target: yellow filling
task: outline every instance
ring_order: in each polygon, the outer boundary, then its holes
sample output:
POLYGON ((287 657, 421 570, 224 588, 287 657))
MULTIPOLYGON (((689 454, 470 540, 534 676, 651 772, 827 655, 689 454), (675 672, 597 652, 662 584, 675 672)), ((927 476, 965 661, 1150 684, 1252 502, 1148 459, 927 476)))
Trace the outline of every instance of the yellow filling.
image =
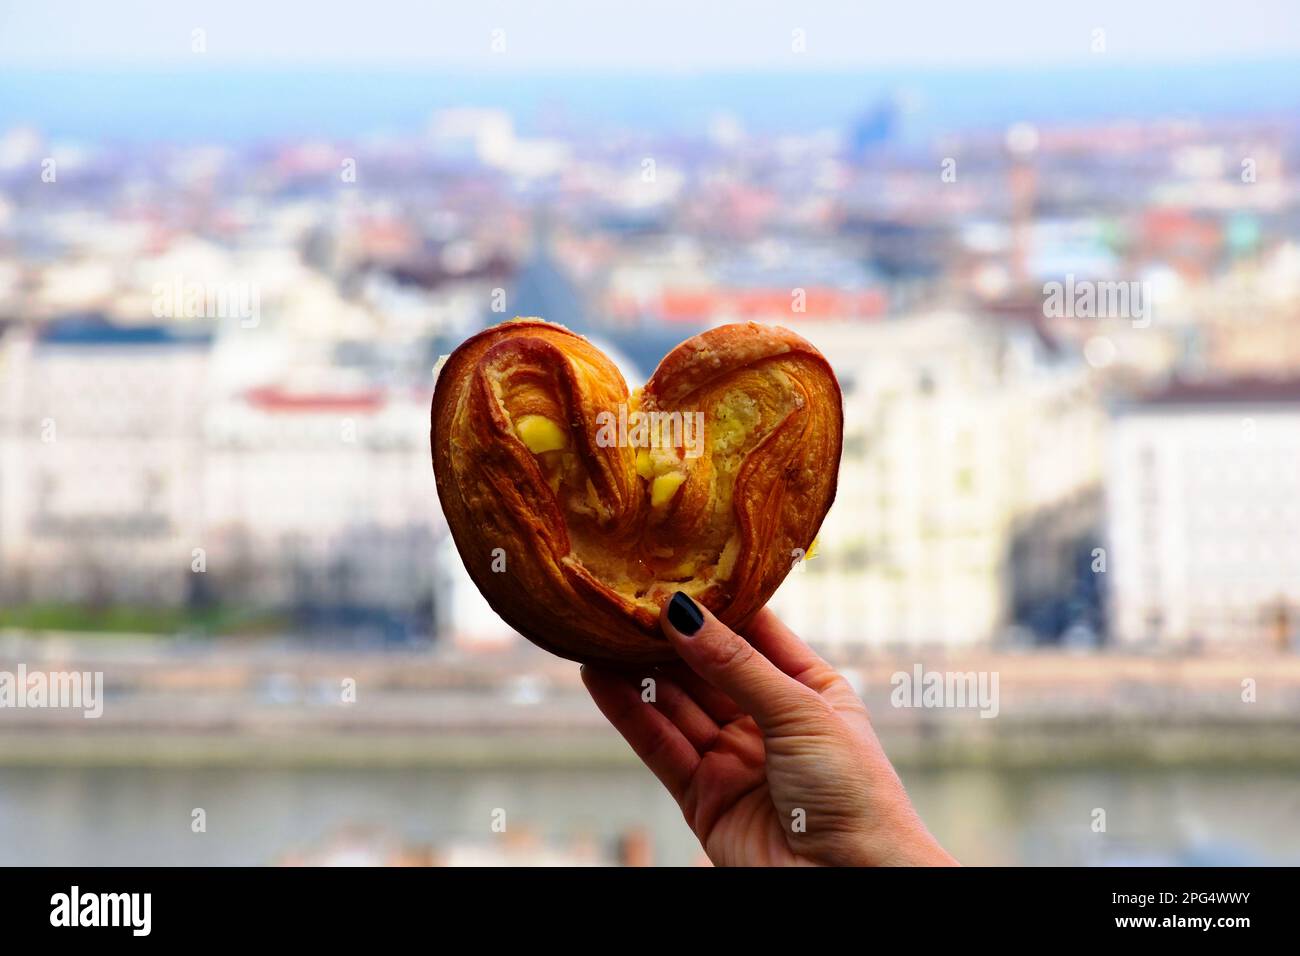
POLYGON ((639 450, 636 456, 636 470, 639 476, 644 479, 650 479, 654 473, 654 465, 650 453, 645 450, 639 450))
POLYGON ((729 393, 716 405, 712 434, 712 446, 715 454, 725 455, 737 452, 744 446, 752 429, 758 424, 760 417, 759 409, 751 397, 742 393, 729 393))
MULTIPOLYGON (((733 483, 744 456, 764 430, 764 422, 779 420, 788 409, 788 401, 766 403, 748 393, 744 383, 712 401, 705 439, 718 486, 709 496, 707 524, 697 545, 676 555, 672 547, 652 549, 655 570, 637 560, 598 551, 581 524, 572 525, 574 556, 621 593, 631 592, 639 604, 653 608, 662 596, 654 590, 667 582, 681 585, 694 594, 711 580, 726 580, 733 576, 740 549, 740 537, 730 525, 733 483)), ((609 510, 576 458, 567 426, 543 414, 525 414, 513 422, 516 436, 539 459, 550 488, 566 511, 600 522, 610 518, 609 510)), ((646 485, 651 511, 650 524, 662 523, 690 474, 680 448, 655 446, 636 448, 633 459, 635 473, 646 485)), ((629 398, 633 410, 640 409, 640 389, 629 398)), ((814 557, 815 541, 804 560, 814 557)))
POLYGON ((568 437, 565 431, 555 422, 543 416, 537 415, 524 415, 515 422, 515 429, 519 438, 532 453, 537 454, 559 450, 567 447, 568 437))
POLYGON ((651 488, 651 506, 655 508, 662 507, 668 504, 686 479, 686 475, 682 472, 667 472, 654 478, 651 488))

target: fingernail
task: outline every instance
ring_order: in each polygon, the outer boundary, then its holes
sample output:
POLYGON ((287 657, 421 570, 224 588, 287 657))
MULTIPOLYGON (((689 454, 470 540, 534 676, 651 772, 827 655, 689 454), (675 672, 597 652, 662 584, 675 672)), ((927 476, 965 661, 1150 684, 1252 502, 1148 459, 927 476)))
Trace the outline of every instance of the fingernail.
POLYGON ((694 635, 702 626, 704 622, 703 614, 697 605, 683 591, 676 591, 668 607, 668 620, 676 630, 687 636, 694 635))

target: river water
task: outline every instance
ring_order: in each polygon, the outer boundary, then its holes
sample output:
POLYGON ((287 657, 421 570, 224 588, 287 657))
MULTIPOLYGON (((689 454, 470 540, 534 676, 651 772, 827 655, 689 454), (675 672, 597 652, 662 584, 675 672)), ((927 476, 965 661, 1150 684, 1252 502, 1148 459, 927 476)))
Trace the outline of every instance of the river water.
MULTIPOLYGON (((699 861, 699 849, 675 807, 644 770, 632 767, 603 769, 245 769, 0 767, 0 864, 85 865, 263 865, 306 855, 319 861, 322 848, 384 840, 405 846, 489 848, 526 836, 566 854, 582 846, 597 858, 611 858, 620 836, 637 829, 649 836, 655 863, 680 865, 699 861), (205 832, 194 832, 195 809, 202 809, 205 832)), ((1206 769, 1151 770, 1116 766, 1073 770, 916 770, 902 774, 925 820, 958 858, 970 864, 1300 863, 1300 770, 1206 769)), ((357 853, 334 854, 334 861, 358 860, 357 853)))

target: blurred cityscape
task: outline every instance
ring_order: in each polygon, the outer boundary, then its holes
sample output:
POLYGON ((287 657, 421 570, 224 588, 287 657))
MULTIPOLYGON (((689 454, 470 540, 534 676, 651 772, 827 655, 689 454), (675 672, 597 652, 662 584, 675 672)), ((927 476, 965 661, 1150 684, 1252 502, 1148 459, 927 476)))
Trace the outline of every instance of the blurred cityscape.
POLYGON ((697 862, 688 832, 583 695, 573 666, 532 649, 490 612, 462 568, 435 500, 427 416, 436 361, 476 329, 521 314, 556 320, 598 342, 637 386, 675 343, 716 324, 749 320, 789 326, 829 356, 845 394, 846 432, 838 495, 815 549, 772 599, 780 615, 856 681, 932 828, 969 862, 1275 862, 1300 859, 1295 798, 1300 756, 1300 112, 1197 109, 1006 122, 982 116, 919 130, 906 90, 863 82, 857 106, 837 122, 781 130, 723 109, 700 128, 587 121, 466 101, 385 136, 185 140, 59 137, 31 122, 0 130, 0 668, 102 670, 108 694, 102 721, 47 709, 0 712, 0 862, 84 860, 49 834, 64 823, 124 862, 697 862), (1001 674, 1000 719, 890 707, 890 674, 914 666, 1001 674), (218 771, 238 781, 268 823, 221 851, 184 849, 190 816, 218 771), (96 775, 115 781, 122 806, 26 821, 96 775), (1106 846, 1087 840, 1091 807, 1137 807, 1106 846), (534 800, 507 843, 488 839, 490 812, 534 800), (182 815, 180 837, 155 840, 136 803, 182 815), (457 809, 407 807, 454 793, 457 809))
POLYGON ((1039 644, 1296 648, 1300 628, 1300 193, 1286 178, 1297 161, 1299 123, 1283 120, 1170 121, 955 132, 925 149, 894 145, 905 116, 887 96, 841 130, 763 137, 722 116, 703 138, 642 136, 635 142, 522 137, 500 109, 444 109, 407 138, 373 144, 88 149, 67 156, 33 128, 0 134, 0 357, 5 392, 0 487, 0 589, 7 624, 109 620, 153 630, 181 627, 472 645, 510 640, 451 558, 429 480, 427 409, 436 359, 477 328, 519 314, 557 320, 602 344, 637 384, 675 343, 715 323, 751 320, 794 327, 831 357, 845 393, 847 429, 840 494, 813 560, 781 591, 780 606, 811 640, 843 654, 887 646, 1039 644), (1101 290, 1096 307, 1078 308, 1084 288, 1101 290))

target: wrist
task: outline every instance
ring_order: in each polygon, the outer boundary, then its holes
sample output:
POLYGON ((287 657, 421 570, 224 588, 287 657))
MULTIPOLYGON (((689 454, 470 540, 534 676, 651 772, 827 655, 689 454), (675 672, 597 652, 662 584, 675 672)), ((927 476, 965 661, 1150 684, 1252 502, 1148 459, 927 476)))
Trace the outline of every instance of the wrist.
POLYGON ((854 865, 878 867, 883 866, 944 867, 961 865, 951 854, 947 852, 913 813, 909 818, 863 835, 858 842, 854 865))

